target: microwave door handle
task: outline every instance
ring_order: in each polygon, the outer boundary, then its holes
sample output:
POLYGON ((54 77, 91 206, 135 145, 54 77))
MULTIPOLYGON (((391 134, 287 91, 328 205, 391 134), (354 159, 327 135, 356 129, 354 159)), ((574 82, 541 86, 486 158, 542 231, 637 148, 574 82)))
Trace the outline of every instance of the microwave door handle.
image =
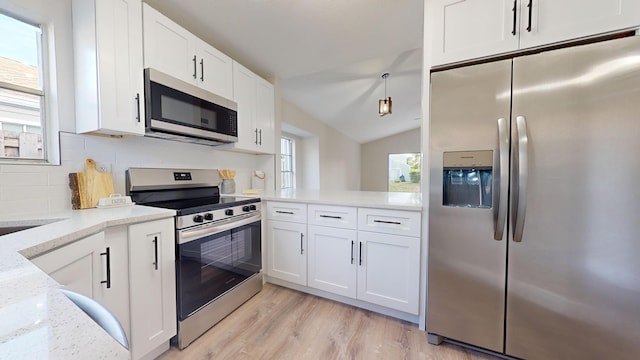
POLYGON ((496 173, 494 176, 494 194, 495 198, 494 207, 494 240, 503 240, 504 231, 507 215, 508 200, 507 196, 508 192, 509 146, 509 136, 507 126, 507 122, 505 118, 501 118, 497 120, 498 138, 498 160, 496 163, 496 173))
POLYGON ((514 225, 513 240, 515 242, 521 242, 522 240, 524 227, 526 208, 527 187, 528 179, 528 141, 526 120, 524 116, 519 116, 516 118, 517 154, 517 191, 515 195, 514 194, 516 202, 514 205, 516 209, 515 215, 513 221, 514 225))

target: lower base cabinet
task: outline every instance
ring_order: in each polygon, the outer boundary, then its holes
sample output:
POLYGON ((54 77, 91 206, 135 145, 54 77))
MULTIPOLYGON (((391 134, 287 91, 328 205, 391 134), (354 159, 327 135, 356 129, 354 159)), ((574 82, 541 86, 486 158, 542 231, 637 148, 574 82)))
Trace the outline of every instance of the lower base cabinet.
POLYGON ((66 288, 93 298, 109 309, 118 319, 126 332, 132 359, 152 358, 158 355, 158 349, 169 346, 169 341, 176 333, 175 247, 173 217, 159 220, 135 224, 112 227, 31 259, 33 263, 66 288))
POLYGON ((413 314, 419 314, 419 280, 420 258, 420 239, 414 237, 359 231, 358 235, 360 259, 361 263, 358 267, 357 284, 357 298, 369 302, 413 314))
POLYGON ((268 250, 267 273, 272 276, 294 283, 307 286, 307 253, 306 224, 281 221, 268 221, 267 232, 269 241, 268 250))
POLYGON ((420 263, 420 239, 421 213, 412 211, 360 208, 341 206, 272 202, 267 204, 268 211, 267 215, 268 275, 273 278, 353 299, 363 301, 413 315, 419 315, 420 263), (307 223, 303 223, 300 214, 308 215, 307 223), (305 213, 297 209, 308 209, 305 213))
POLYGON ((357 244, 357 231, 337 228, 309 225, 308 232, 308 286, 317 289, 352 298, 356 298, 356 280, 358 263, 357 244))
POLYGON ((129 226, 129 248, 130 260, 129 267, 131 323, 131 351, 132 359, 139 359, 167 342, 177 333, 176 314, 175 248, 174 225, 172 219, 167 220, 161 220, 137 224, 129 226))

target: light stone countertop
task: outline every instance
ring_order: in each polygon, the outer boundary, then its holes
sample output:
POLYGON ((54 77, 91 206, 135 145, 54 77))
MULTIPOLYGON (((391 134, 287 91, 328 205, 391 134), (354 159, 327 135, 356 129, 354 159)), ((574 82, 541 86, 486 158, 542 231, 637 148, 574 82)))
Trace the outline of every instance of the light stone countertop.
POLYGON ((372 191, 325 191, 293 189, 288 189, 277 192, 266 192, 259 195, 263 200, 270 201, 279 201, 300 202, 312 204, 337 205, 373 208, 402 210, 417 211, 422 211, 422 197, 420 193, 370 192, 372 191))
POLYGON ((60 285, 28 260, 33 257, 101 231, 108 227, 150 221, 174 216, 176 211, 135 205, 119 208, 72 210, 63 213, 31 215, 27 218, 0 219, 0 228, 9 227, 43 225, 0 237, 0 359, 129 359, 129 351, 123 347, 59 291, 60 285))

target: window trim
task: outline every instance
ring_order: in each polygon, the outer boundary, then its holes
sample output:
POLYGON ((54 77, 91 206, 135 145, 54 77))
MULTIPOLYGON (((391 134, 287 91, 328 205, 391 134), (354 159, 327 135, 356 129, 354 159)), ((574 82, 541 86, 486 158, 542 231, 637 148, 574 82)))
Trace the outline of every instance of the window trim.
POLYGON ((295 139, 285 136, 281 136, 281 143, 280 147, 282 148, 282 141, 285 140, 289 142, 289 146, 290 154, 286 154, 280 153, 281 159, 281 165, 282 163, 282 158, 286 156, 290 157, 291 170, 285 170, 282 168, 280 169, 281 177, 281 189, 296 189, 295 164, 295 139), (291 187, 284 187, 285 181, 284 182, 285 174, 290 174, 291 178, 291 187))
POLYGON ((38 65, 41 69, 42 94, 38 94, 41 98, 41 123, 43 143, 43 159, 0 158, 0 165, 61 165, 60 131, 75 132, 75 112, 73 91, 74 87, 74 81, 66 85, 59 83, 56 79, 73 79, 73 39, 71 11, 70 6, 62 6, 58 3, 45 0, 32 0, 21 2, 19 6, 10 1, 0 0, 0 12, 4 15, 8 16, 41 29, 41 35, 38 41, 40 54, 38 65), (66 119, 64 125, 60 122, 62 118, 66 119))

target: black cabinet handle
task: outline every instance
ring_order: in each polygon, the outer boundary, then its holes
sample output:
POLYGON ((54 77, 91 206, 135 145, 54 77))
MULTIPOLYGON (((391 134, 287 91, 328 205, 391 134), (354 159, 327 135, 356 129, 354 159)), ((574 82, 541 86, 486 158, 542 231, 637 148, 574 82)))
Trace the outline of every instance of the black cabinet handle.
POLYGON ((392 224, 397 225, 401 225, 401 222, 390 221, 378 220, 374 220, 374 222, 379 223, 392 224))
POLYGON ((352 239, 351 244, 351 264, 354 264, 354 242, 352 239))
POLYGON ((291 215, 295 214, 293 212, 283 211, 276 210, 275 212, 281 214, 286 214, 291 215))
POLYGON ((155 270, 158 270, 158 238, 159 237, 155 236, 153 241, 154 245, 155 260, 153 263, 155 270))
POLYGON ((255 140, 254 142, 257 146, 258 142, 258 131, 257 127, 254 131, 255 135, 255 140))
POLYGON ((135 99, 136 100, 137 112, 136 119, 139 124, 141 120, 140 117, 140 95, 141 94, 137 93, 135 99))
POLYGON ((514 0, 513 3, 513 9, 512 7, 513 16, 512 35, 515 36, 516 36, 516 30, 517 14, 517 10, 516 12, 517 6, 517 0, 514 0))
POLYGON ((303 242, 304 234, 301 233, 300 242, 300 254, 303 255, 304 251, 303 246, 303 242))
POLYGON ((320 215, 320 217, 325 218, 338 219, 342 219, 342 217, 338 216, 324 215, 320 215))
POLYGON ((362 242, 359 242, 359 266, 362 266, 362 242))
POLYGON ((106 280, 101 281, 101 283, 105 284, 108 289, 111 287, 110 260, 110 248, 108 247, 107 246, 105 252, 99 254, 102 256, 106 256, 106 280))
POLYGON ((529 0, 528 5, 528 25, 526 29, 529 32, 531 32, 532 28, 532 4, 533 0, 529 0))
POLYGON ((262 131, 263 130, 259 129, 259 145, 262 145, 262 131))
POLYGON ((197 62, 196 55, 194 55, 193 60, 192 59, 194 68, 193 74, 193 78, 196 79, 197 79, 197 73, 196 75, 197 69, 197 62))
POLYGON ((200 62, 201 68, 201 78, 200 76, 201 81, 204 81, 204 61, 202 58, 200 62))

